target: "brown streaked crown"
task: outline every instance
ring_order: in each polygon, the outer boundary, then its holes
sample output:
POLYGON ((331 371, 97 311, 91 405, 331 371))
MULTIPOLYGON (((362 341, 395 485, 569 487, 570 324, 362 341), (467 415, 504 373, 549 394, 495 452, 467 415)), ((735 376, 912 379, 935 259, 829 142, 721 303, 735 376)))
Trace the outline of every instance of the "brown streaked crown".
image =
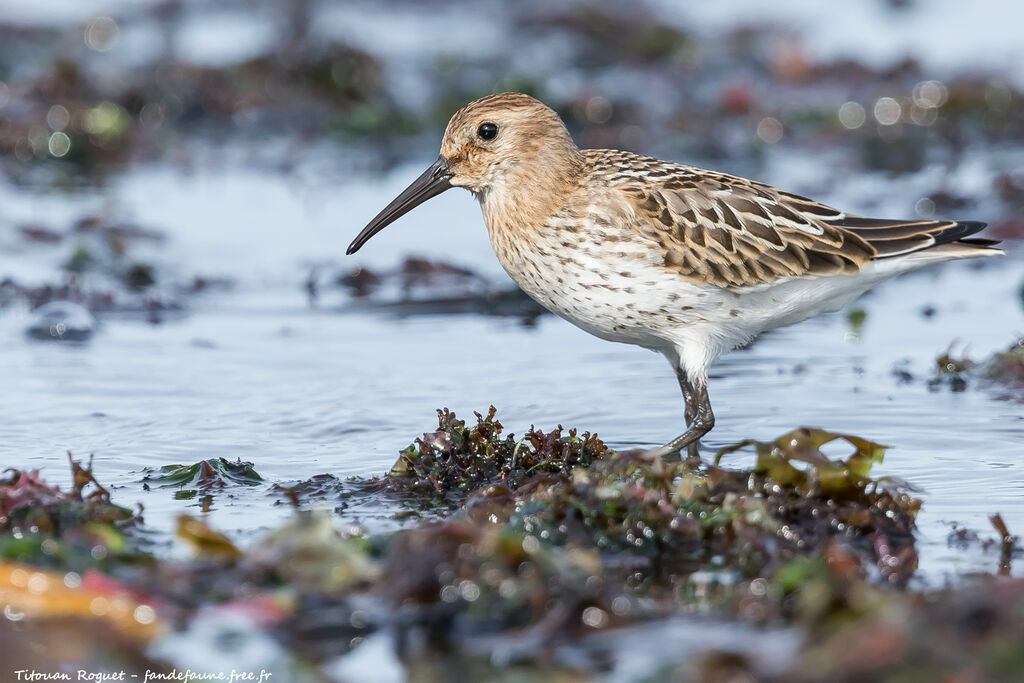
POLYGON ((519 93, 501 93, 483 97, 466 105, 453 115, 446 129, 440 151, 452 172, 452 185, 465 187, 477 193, 484 192, 496 183, 506 181, 509 175, 518 175, 521 182, 527 176, 554 179, 553 175, 578 170, 582 165, 579 151, 557 113, 533 97, 519 93), (483 123, 497 126, 497 132, 493 139, 484 139, 478 134, 483 123), (531 168, 529 173, 515 172, 525 166, 531 168))

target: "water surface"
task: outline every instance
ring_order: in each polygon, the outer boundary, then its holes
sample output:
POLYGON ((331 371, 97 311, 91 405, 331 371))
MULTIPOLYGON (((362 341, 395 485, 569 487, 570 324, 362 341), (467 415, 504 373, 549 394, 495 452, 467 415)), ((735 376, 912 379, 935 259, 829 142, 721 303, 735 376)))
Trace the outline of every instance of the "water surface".
MULTIPOLYGON (((31 314, 22 307, 0 312, 3 435, 0 463, 43 468, 51 479, 66 479, 65 453, 95 454, 99 479, 116 487, 119 503, 143 502, 148 525, 168 532, 177 513, 197 510, 198 500, 177 500, 168 489, 141 490, 144 468, 216 457, 251 461, 269 483, 298 481, 325 472, 341 477, 382 474, 401 448, 434 424, 434 409, 445 405, 465 417, 494 403, 506 428, 520 434, 532 424, 545 429, 561 424, 597 432, 615 447, 654 447, 682 431, 682 402, 670 368, 657 354, 599 340, 550 315, 527 327, 515 319, 475 316, 397 316, 345 312, 345 295, 329 290, 313 308, 301 284, 311 264, 338 262, 350 236, 416 172, 402 167, 387 180, 338 179, 338 183, 297 183, 287 176, 233 168, 187 174, 157 166, 122 177, 111 190, 127 214, 168 231, 169 242, 159 256, 180 269, 230 276, 236 288, 199 297, 186 313, 153 325, 135 317, 109 316, 88 344, 39 343, 21 333, 31 314)), ((923 577, 935 579, 995 563, 995 558, 963 556, 945 543, 952 522, 985 531, 988 515, 1000 511, 1012 530, 1023 529, 1024 409, 974 382, 962 393, 927 388, 936 357, 952 343, 976 358, 1006 347, 1024 328, 1018 291, 1023 276, 1019 252, 1006 257, 937 267, 887 283, 854 305, 868 312, 863 328, 855 332, 844 311, 772 333, 723 359, 712 371, 711 394, 719 422, 704 443, 705 454, 744 438, 768 440, 802 424, 858 435, 892 446, 879 472, 903 478, 922 488, 925 502, 920 521, 923 577), (897 366, 915 376, 908 384, 893 374, 897 366)), ((452 192, 381 234, 353 263, 394 264, 403 253, 425 254, 470 265, 496 280, 503 277, 489 248, 477 208, 468 195, 452 192)), ((234 488, 214 497, 211 523, 246 538, 287 515, 287 508, 262 488, 234 488)), ((33 194, 5 188, 9 212, 15 219, 54 220, 94 208, 96 196, 33 194)), ((388 508, 365 502, 346 511, 341 519, 379 530, 393 525, 388 508)), ((17 253, 17 268, 44 278, 57 264, 53 251, 30 247, 17 253)))

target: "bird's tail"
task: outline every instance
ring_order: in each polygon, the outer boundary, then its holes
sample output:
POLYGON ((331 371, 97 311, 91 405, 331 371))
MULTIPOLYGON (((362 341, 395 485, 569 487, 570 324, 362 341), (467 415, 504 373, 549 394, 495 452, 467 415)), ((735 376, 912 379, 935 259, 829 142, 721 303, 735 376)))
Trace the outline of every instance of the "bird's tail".
POLYGON ((968 237, 985 229, 986 224, 978 221, 956 221, 922 220, 915 221, 876 219, 849 216, 833 223, 861 237, 875 250, 877 260, 927 251, 939 258, 960 258, 989 255, 1005 252, 992 248, 1000 242, 994 240, 968 237))

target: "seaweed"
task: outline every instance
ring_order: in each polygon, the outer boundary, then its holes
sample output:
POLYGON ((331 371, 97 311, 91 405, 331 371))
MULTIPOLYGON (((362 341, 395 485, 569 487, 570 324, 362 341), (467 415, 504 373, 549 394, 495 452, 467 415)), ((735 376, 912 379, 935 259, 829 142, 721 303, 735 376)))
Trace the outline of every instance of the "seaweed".
POLYGON ((425 434, 403 450, 383 483, 385 490, 408 495, 424 495, 445 502, 461 502, 472 492, 487 484, 496 484, 511 489, 538 475, 553 474, 566 474, 575 467, 588 467, 610 450, 599 439, 587 431, 580 435, 572 428, 565 436, 561 426, 547 433, 532 428, 519 440, 503 433, 503 426, 495 419, 496 409, 491 405, 486 416, 476 413, 477 425, 469 427, 446 408, 438 410, 438 430, 425 434))
MULTIPOLYGON (((678 666, 666 652, 664 673, 685 680, 701 680, 725 671, 766 680, 841 680, 846 671, 880 675, 902 670, 889 651, 925 666, 952 661, 913 629, 946 644, 971 627, 971 637, 954 646, 1003 672, 1020 670, 1012 648, 1004 649, 997 630, 1018 623, 1022 592, 1017 581, 997 588, 1005 604, 968 591, 926 595, 905 589, 917 566, 914 520, 921 504, 905 482, 871 475, 886 448, 866 438, 800 427, 769 442, 747 440, 721 450, 712 463, 666 462, 641 452, 614 452, 589 433, 529 430, 520 440, 505 432, 493 407, 470 425, 445 408, 438 411, 438 426, 403 451, 388 476, 342 480, 326 475, 275 490, 297 508, 291 519, 244 547, 197 517, 179 517, 178 537, 194 549, 192 560, 154 560, 129 573, 119 554, 92 576, 85 592, 45 593, 44 603, 22 592, 5 593, 0 570, 0 601, 20 606, 33 629, 55 617, 82 617, 132 640, 157 638, 171 622, 187 623, 198 614, 244 613, 254 626, 284 642, 293 654, 317 663, 348 656, 368 638, 390 638, 406 672, 440 676, 471 669, 484 677, 502 672, 561 671, 570 677, 599 673, 609 656, 595 637, 602 632, 684 617, 698 627, 704 617, 771 628, 788 627, 791 638, 815 637, 789 659, 766 671, 760 658, 708 646, 678 666), (382 495, 451 514, 380 536, 338 532, 333 512, 302 509, 306 502, 382 495), (89 617, 75 605, 110 593, 123 596, 154 627, 133 622, 128 611, 89 617), (882 650, 874 632, 893 639, 882 650), (850 452, 836 458, 836 447, 844 443, 850 452)), ((72 494, 60 494, 45 486, 30 497, 44 508, 62 495, 97 505, 111 504, 89 468, 75 466, 72 494)), ((207 461, 207 486, 254 485, 262 481, 246 462, 207 461)), ((150 470, 147 481, 165 486, 200 486, 203 463, 150 470)), ((997 516, 993 520, 1003 572, 1019 551, 1019 543, 997 516)), ((19 512, 24 504, 7 491, 37 491, 37 479, 18 476, 4 490, 3 504, 19 512)))
POLYGON ((91 459, 85 467, 68 454, 68 458, 72 473, 72 488, 68 492, 44 482, 37 471, 7 469, 7 479, 0 480, 0 559, 32 562, 44 566, 72 567, 80 570, 88 567, 105 566, 114 561, 144 561, 150 558, 141 548, 141 539, 130 537, 131 532, 142 524, 141 509, 134 511, 111 502, 109 491, 94 478, 91 459))
MULTIPOLYGON (((871 467, 882 460, 885 447, 862 438, 802 427, 768 443, 748 441, 723 450, 715 464, 653 461, 641 452, 615 453, 590 434, 565 440, 558 430, 517 441, 504 433, 493 408, 470 428, 447 409, 438 411, 439 427, 402 452, 390 475, 374 482, 382 490, 456 508, 454 516, 396 532, 380 545, 382 572, 370 590, 390 607, 399 656, 412 670, 433 660, 440 653, 465 666, 500 644, 506 664, 548 661, 559 646, 579 642, 591 633, 685 611, 702 610, 734 619, 802 624, 809 628, 871 613, 888 587, 903 588, 917 567, 913 522, 921 503, 901 481, 871 477, 871 467), (725 469, 720 460, 752 447, 757 457, 752 469, 725 469), (853 450, 839 461, 826 456, 821 448, 840 440, 853 450)), ((334 627, 349 634, 341 618, 352 606, 345 601, 334 627)))
POLYGON ((164 232, 117 219, 103 213, 87 213, 72 221, 62 229, 40 224, 21 225, 22 238, 53 252, 54 261, 60 261, 60 272, 54 274, 52 282, 25 284, 13 278, 0 279, 0 308, 22 301, 36 311, 36 321, 26 330, 31 337, 47 340, 84 341, 92 335, 91 325, 76 324, 61 335, 50 329, 50 316, 56 320, 55 328, 69 316, 65 311, 69 304, 86 309, 73 318, 109 312, 140 315, 149 321, 157 321, 162 314, 183 312, 191 298, 216 287, 222 289, 230 287, 231 281, 223 277, 180 276, 178 268, 168 268, 166 264, 139 259, 138 253, 141 247, 154 247, 166 240, 164 232), (51 315, 43 306, 58 303, 62 304, 51 315))
POLYGON ((933 376, 927 383, 929 390, 934 391, 947 387, 953 392, 960 392, 965 391, 968 385, 967 380, 967 372, 974 368, 977 363, 965 355, 958 358, 953 356, 952 347, 936 359, 935 371, 933 376))
POLYGON ((237 459, 234 463, 222 457, 203 460, 191 465, 165 465, 158 468, 145 468, 142 481, 146 487, 155 486, 162 488, 174 488, 191 491, 205 491, 224 488, 231 485, 256 486, 264 483, 263 479, 253 468, 253 463, 237 459))
POLYGON ((981 375, 985 384, 1000 388, 1004 397, 1019 400, 1024 400, 1024 337, 1013 343, 1004 352, 996 352, 985 361, 981 367, 981 375))
POLYGON ((395 612, 398 630, 394 637, 401 657, 413 659, 438 651, 471 652, 481 644, 473 636, 495 637, 502 634, 518 633, 522 655, 534 659, 556 644, 579 637, 586 632, 626 622, 620 615, 637 608, 635 618, 642 615, 634 600, 623 593, 626 588, 605 580, 596 554, 582 550, 553 547, 524 532, 492 523, 477 524, 467 519, 453 519, 399 532, 388 543, 384 573, 376 589, 395 612))
POLYGON ((1012 561, 1024 554, 1024 546, 1021 545, 1019 537, 1011 533, 1001 514, 997 513, 989 516, 989 522, 997 534, 997 538, 984 538, 976 531, 954 523, 951 531, 947 536, 947 545, 960 551, 966 551, 976 548, 980 549, 983 553, 998 552, 999 559, 996 574, 1000 576, 1011 576, 1012 561))
POLYGON ((187 515, 178 515, 176 529, 176 537, 191 548, 195 557, 206 560, 221 561, 230 564, 236 561, 243 556, 242 552, 226 535, 211 528, 203 521, 187 515))
POLYGON ((971 359, 966 353, 959 357, 954 357, 951 349, 938 357, 934 376, 927 383, 928 388, 934 391, 947 387, 954 392, 959 392, 967 389, 969 381, 974 381, 979 385, 996 392, 1000 398, 1019 401, 1024 399, 1024 339, 1017 339, 1005 351, 997 352, 982 360, 971 359))
POLYGON ((841 538, 859 554, 877 564, 882 574, 895 583, 904 583, 916 567, 912 523, 920 503, 897 482, 868 478, 870 466, 881 458, 881 447, 869 441, 801 428, 771 443, 743 442, 725 451, 730 452, 753 444, 758 454, 754 470, 731 470, 712 465, 652 463, 623 453, 601 460, 591 470, 578 469, 562 481, 540 485, 520 501, 509 523, 553 543, 579 544, 599 549, 613 563, 622 563, 624 554, 634 556, 628 566, 635 577, 662 579, 688 575, 703 567, 736 572, 745 579, 770 574, 794 557, 812 553, 832 538, 841 538), (847 439, 857 447, 846 461, 834 462, 823 455, 819 447, 837 438, 847 439), (793 462, 810 463, 810 467, 798 469, 793 462))

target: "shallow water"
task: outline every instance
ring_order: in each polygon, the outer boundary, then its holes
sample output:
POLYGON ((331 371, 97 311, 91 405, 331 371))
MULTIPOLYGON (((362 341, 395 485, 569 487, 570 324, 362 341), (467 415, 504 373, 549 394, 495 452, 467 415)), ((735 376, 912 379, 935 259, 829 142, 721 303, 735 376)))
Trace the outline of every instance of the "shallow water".
MULTIPOLYGON (((615 447, 654 446, 682 431, 682 403, 669 366, 657 355, 598 340, 549 315, 530 328, 513 319, 466 316, 396 317, 339 312, 340 293, 325 295, 322 308, 311 308, 301 284, 310 263, 338 260, 351 236, 414 172, 400 168, 390 179, 298 184, 284 176, 232 168, 201 171, 192 177, 160 166, 124 176, 109 190, 130 217, 168 231, 170 242, 163 257, 201 272, 235 277, 235 290, 200 297, 186 315, 155 324, 109 316, 90 343, 39 343, 22 334, 30 313, 17 308, 0 313, 0 370, 6 389, 0 396, 4 425, 0 464, 45 468, 50 479, 66 480, 65 452, 95 454, 97 475, 123 504, 144 503, 148 525, 168 532, 177 513, 197 511, 198 500, 176 500, 169 489, 141 490, 143 468, 221 456, 251 461, 269 483, 295 481, 326 472, 341 476, 382 474, 411 439, 434 424, 434 409, 445 405, 465 417, 494 403, 505 426, 519 435, 532 424, 547 430, 559 423, 597 432, 615 447)), ((865 325, 856 335, 843 312, 774 332, 715 366, 710 387, 719 423, 704 443, 705 454, 744 438, 770 439, 802 424, 860 435, 892 446, 879 472, 901 477, 924 489, 925 505, 920 520, 922 577, 932 582, 973 569, 993 569, 998 558, 950 549, 945 540, 953 522, 988 533, 987 515, 1000 511, 1012 531, 1024 530, 1024 409, 973 383, 964 393, 927 390, 935 358, 953 341, 976 358, 1005 347, 1024 329, 1019 292, 1023 270, 1020 250, 1002 258, 935 268, 885 284, 854 305, 868 311, 865 325), (916 380, 902 385, 892 373, 897 366, 914 373, 916 380)), ((499 272, 473 201, 465 194, 449 193, 378 236, 353 263, 390 264, 407 252, 446 257, 494 276, 499 272)), ((211 522, 246 539, 288 513, 264 488, 238 488, 214 496, 211 522)), ((93 208, 93 196, 33 195, 2 188, 8 219, 54 221, 93 208)), ((379 530, 394 525, 390 509, 370 501, 347 510, 341 519, 379 530)), ((10 257, 22 271, 45 274, 55 267, 51 251, 27 249, 10 257)))
MULTIPOLYGON (((948 193, 939 214, 1004 223, 1016 221, 1022 201, 1001 195, 999 179, 1023 177, 1024 151, 1005 111, 983 130, 968 120, 1018 103, 1004 86, 1021 84, 1020 6, 1007 0, 849 3, 832 7, 806 0, 688 4, 649 0, 632 7, 622 29, 642 29, 648 18, 683 31, 687 43, 646 62, 610 43, 607 64, 590 53, 602 31, 570 25, 588 15, 546 3, 292 2, 213 3, 187 0, 175 27, 151 11, 164 0, 40 0, 27 4, 0 1, 1 24, 54 27, 63 38, 36 37, 0 67, 9 84, 44 73, 57 56, 79 62, 106 78, 132 83, 166 57, 166 31, 174 32, 174 62, 221 69, 263 56, 276 59, 287 8, 310 8, 309 56, 348 45, 364 49, 381 69, 380 104, 413 118, 420 133, 392 138, 386 123, 347 139, 334 137, 351 104, 330 103, 313 139, 290 137, 305 108, 270 97, 268 111, 233 108, 234 117, 178 120, 168 113, 167 130, 101 179, 85 164, 62 180, 88 189, 44 189, 53 161, 38 159, 19 187, 0 174, 0 275, 31 286, 59 281, 76 237, 55 246, 24 241, 18 228, 31 224, 62 231, 84 216, 106 216, 167 234, 166 242, 133 244, 129 261, 155 264, 161 283, 222 276, 235 286, 181 299, 187 308, 152 325, 139 314, 102 316, 99 330, 87 344, 43 343, 23 334, 33 315, 24 306, 0 309, 0 467, 42 468, 48 480, 70 484, 65 452, 95 456, 95 474, 120 504, 142 503, 161 558, 189 550, 172 538, 177 514, 198 514, 245 546, 293 514, 271 487, 327 473, 340 477, 382 475, 411 440, 435 424, 434 410, 445 405, 466 419, 493 403, 504 426, 515 433, 562 424, 598 432, 614 448, 655 447, 682 431, 682 401, 668 363, 653 353, 600 341, 549 315, 529 326, 510 318, 443 315, 407 317, 345 310, 350 301, 341 290, 324 287, 314 308, 303 285, 312 269, 323 277, 359 265, 389 270, 409 254, 462 264, 498 282, 507 282, 488 244, 478 209, 467 193, 447 192, 380 234, 355 257, 343 257, 348 242, 369 219, 432 160, 447 111, 472 95, 508 87, 530 90, 572 114, 583 145, 617 146, 696 163, 707 153, 712 168, 756 178, 865 215, 914 216, 918 201, 948 193), (900 123, 900 134, 925 146, 921 170, 892 177, 864 170, 888 165, 866 162, 871 143, 894 141, 872 116, 879 97, 896 97, 908 108, 916 80, 939 79, 953 85, 965 75, 978 79, 932 128, 900 123), (145 468, 218 457, 252 461, 266 485, 226 487, 207 500, 177 498, 175 489, 142 489, 145 468), (117 19, 120 35, 103 53, 87 48, 81 31, 100 13, 117 19), (840 130, 835 111, 846 100, 864 105, 865 126, 840 130), (782 144, 768 143, 758 132, 763 115, 783 122, 782 144), (748 114, 729 112, 725 95, 736 88, 754 102, 748 114), (807 72, 773 73, 795 57, 798 66, 832 75, 800 85, 807 72), (608 129, 587 110, 603 100, 608 129), (848 59, 876 72, 832 68, 848 59), (363 174, 406 162, 384 178, 363 174)), ((704 456, 744 438, 768 440, 803 424, 858 435, 892 446, 874 473, 903 478, 921 489, 918 585, 935 586, 999 566, 998 551, 952 547, 946 539, 954 524, 994 537, 987 516, 1000 512, 1012 532, 1024 535, 1024 407, 971 379, 966 392, 928 389, 937 356, 950 347, 979 359, 1024 335, 1024 242, 1018 240, 1005 258, 933 268, 887 283, 854 305, 868 315, 855 333, 844 311, 775 332, 723 359, 712 371, 711 394, 719 424, 703 445, 704 456), (915 376, 909 384, 893 374, 896 367, 915 376)), ((775 659, 780 672, 801 643, 801 633, 719 622, 688 613, 585 637, 562 648, 562 659, 593 665, 593 652, 610 652, 606 681, 655 677, 684 656, 710 648, 775 659)), ((231 609, 199 609, 184 628, 155 643, 149 654, 195 670, 268 667, 288 679, 296 653, 231 609)), ((338 680, 401 680, 407 675, 386 629, 324 668, 338 680)), ((382 532, 413 521, 395 518, 393 502, 348 498, 336 521, 382 532)), ((517 633, 495 641, 492 663, 513 658, 517 633)), ((750 453, 735 453, 724 464, 749 467, 750 453)), ((0 82, 0 109, 17 101, 9 97, 0 82)))

